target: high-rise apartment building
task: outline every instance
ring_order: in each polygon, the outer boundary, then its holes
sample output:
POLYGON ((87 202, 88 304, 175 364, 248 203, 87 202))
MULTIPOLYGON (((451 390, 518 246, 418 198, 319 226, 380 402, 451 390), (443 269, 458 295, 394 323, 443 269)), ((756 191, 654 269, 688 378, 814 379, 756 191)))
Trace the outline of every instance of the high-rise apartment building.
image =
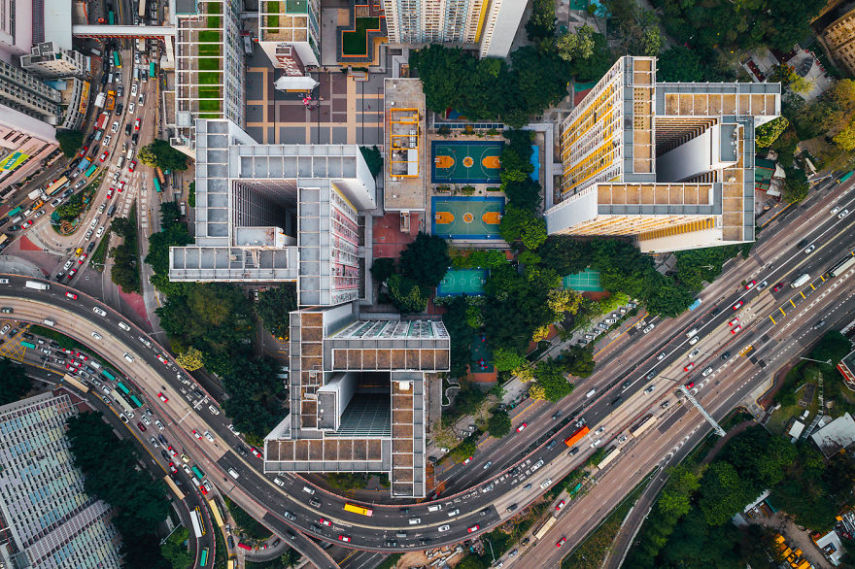
POLYGON ((121 566, 118 551, 118 534, 110 522, 110 510, 108 505, 85 494, 83 476, 74 466, 65 433, 66 421, 78 413, 69 395, 45 394, 0 407, 0 501, 0 560, 8 567, 25 567, 33 569, 117 569, 121 566))
POLYGON ((780 115, 780 83, 688 83, 656 82, 656 58, 626 56, 619 59, 561 125, 561 156, 564 169, 561 187, 555 196, 547 196, 546 222, 549 234, 634 236, 643 251, 658 252, 750 242, 754 240, 754 128, 780 115))
POLYGON ((412 44, 441 43, 463 46, 478 46, 481 56, 506 57, 518 28, 527 3, 525 0, 383 0, 388 35, 391 42, 412 44))
POLYGON ((851 74, 855 74, 855 8, 853 8, 828 26, 823 33, 823 38, 833 58, 837 61, 851 74))
POLYGON ((259 0, 259 44, 276 68, 281 69, 289 76, 304 76, 307 66, 318 66, 320 57, 319 39, 320 35, 319 15, 320 11, 320 0, 259 0))
POLYGON ((177 27, 176 42, 175 89, 164 93, 166 113, 165 124, 171 133, 170 145, 195 158, 195 122, 197 118, 226 119, 242 127, 244 123, 245 91, 245 62, 242 44, 240 18, 242 2, 238 0, 176 0, 175 18, 177 27))
POLYGON ((0 105, 0 191, 27 177, 41 167, 42 160, 46 160, 58 147, 58 143, 55 137, 56 128, 44 122, 10 108, 0 105))
POLYGON ((62 101, 62 95, 59 90, 50 87, 30 72, 0 60, 0 105, 14 109, 51 125, 61 124, 63 114, 61 105, 62 101))
POLYGON ((21 57, 21 67, 43 78, 57 78, 72 77, 85 78, 91 74, 91 58, 73 50, 65 50, 58 47, 54 42, 48 41, 32 47, 30 53, 21 57))

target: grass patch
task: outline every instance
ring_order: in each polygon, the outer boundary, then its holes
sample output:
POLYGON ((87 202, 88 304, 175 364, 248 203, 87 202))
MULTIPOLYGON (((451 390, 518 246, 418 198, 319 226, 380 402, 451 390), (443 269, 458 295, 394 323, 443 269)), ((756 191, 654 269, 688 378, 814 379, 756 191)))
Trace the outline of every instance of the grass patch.
POLYGON ((356 18, 355 30, 346 30, 342 32, 342 51, 344 55, 367 55, 368 50, 367 41, 367 30, 378 30, 380 26, 379 18, 356 18))
POLYGON ((401 558, 403 554, 394 554, 389 556, 381 563, 374 568, 376 569, 390 569, 396 565, 401 558))
POLYGON ((222 118, 222 114, 212 113, 200 113, 199 115, 198 113, 198 118, 207 119, 215 119, 222 118))
POLYGON ((564 558, 561 565, 561 569, 599 569, 620 528, 624 519, 656 471, 652 471, 624 499, 594 531, 586 537, 584 541, 564 558))
POLYGON ((197 50, 198 55, 203 57, 220 56, 220 45, 217 43, 206 43, 198 45, 197 50))
POLYGON ((220 111, 221 109, 220 101, 215 99, 203 99, 199 101, 199 110, 208 112, 215 111, 220 111))
POLYGON ((263 540, 268 538, 272 532, 262 524, 256 520, 236 504, 227 497, 224 497, 225 505, 229 510, 236 523, 243 531, 246 536, 253 539, 263 540))
POLYGON ((198 59, 198 69, 204 71, 216 71, 220 70, 220 60, 216 58, 212 57, 204 57, 198 59))
POLYGON ((266 21, 267 27, 272 28, 279 28, 279 19, 280 5, 278 1, 270 1, 266 3, 266 11, 268 14, 266 17, 266 21))
MULTIPOLYGON (((203 71, 198 73, 198 79, 200 84, 205 85, 216 85, 220 83, 220 73, 213 71, 203 71)), ((201 93, 201 88, 199 90, 201 93)))
POLYGON ((197 99, 216 98, 220 98, 220 91, 219 87, 197 87, 197 99))
MULTIPOLYGON (((215 30, 205 30, 199 32, 198 37, 198 43, 218 44, 220 40, 220 32, 215 30)), ((211 4, 208 5, 211 6, 211 4)))
POLYGON ((109 244, 111 233, 107 232, 98 245, 92 255, 90 261, 90 267, 99 272, 104 272, 106 256, 109 249, 109 244))

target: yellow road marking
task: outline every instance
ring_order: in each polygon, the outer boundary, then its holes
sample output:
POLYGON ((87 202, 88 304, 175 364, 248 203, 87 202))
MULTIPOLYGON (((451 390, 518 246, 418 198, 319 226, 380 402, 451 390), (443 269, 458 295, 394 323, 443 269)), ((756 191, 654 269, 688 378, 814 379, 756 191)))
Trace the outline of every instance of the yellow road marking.
POLYGON ((796 308, 796 306, 792 299, 789 300, 789 301, 791 305, 795 308, 796 308))
POLYGON ((800 291, 799 293, 804 300, 806 297, 804 293, 800 291))
POLYGON ((776 321, 774 319, 770 314, 769 317, 773 324, 776 325, 776 321))
POLYGON ((786 312, 784 311, 782 307, 780 307, 778 308, 783 315, 786 316, 786 312))

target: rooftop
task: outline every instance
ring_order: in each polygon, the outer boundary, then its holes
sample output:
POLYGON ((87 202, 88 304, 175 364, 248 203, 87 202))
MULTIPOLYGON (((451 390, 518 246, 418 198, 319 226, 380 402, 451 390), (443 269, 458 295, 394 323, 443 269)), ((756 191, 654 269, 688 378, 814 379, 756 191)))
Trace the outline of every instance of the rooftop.
POLYGON ((843 416, 839 417, 826 426, 811 435, 811 438, 821 451, 827 459, 828 458, 855 443, 855 421, 847 411, 843 416))
POLYGON ((384 87, 387 145, 387 156, 384 166, 384 208, 388 211, 425 211, 426 207, 427 159, 425 133, 425 100, 420 79, 387 78, 384 83, 384 87))

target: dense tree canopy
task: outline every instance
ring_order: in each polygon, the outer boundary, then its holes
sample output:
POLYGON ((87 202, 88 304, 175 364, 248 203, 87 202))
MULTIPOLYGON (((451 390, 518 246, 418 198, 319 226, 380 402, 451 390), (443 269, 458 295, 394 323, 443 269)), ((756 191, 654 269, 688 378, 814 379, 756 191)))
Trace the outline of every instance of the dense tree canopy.
POLYGON ((163 170, 182 171, 187 169, 187 156, 181 152, 175 149, 165 140, 159 139, 155 139, 152 143, 141 148, 137 155, 139 161, 146 165, 159 167, 163 170))
POLYGON ((27 375, 23 366, 13 362, 7 358, 0 358, 0 405, 4 405, 20 400, 31 388, 31 381, 27 375))
POLYGON ((115 247, 110 251, 110 255, 114 260, 111 269, 111 278, 114 283, 121 287, 124 292, 140 292, 141 288, 139 258, 138 232, 136 214, 136 203, 134 203, 127 218, 115 218, 109 228, 123 238, 123 243, 115 247))
POLYGON ((388 278, 387 284, 392 301, 396 308, 403 314, 423 312, 426 309, 429 296, 424 293, 421 286, 414 280, 403 275, 399 274, 395 274, 388 278))
POLYGON ((395 259, 391 258, 375 258, 372 264, 370 271, 372 276, 376 282, 381 283, 385 282, 389 277, 395 273, 396 267, 395 259))
POLYGON ((758 127, 755 132, 757 148, 766 148, 776 141, 781 134, 786 131, 790 124, 787 118, 782 115, 758 127))
POLYGON ((536 384, 543 388, 546 399, 555 403, 573 391, 573 384, 569 382, 565 376, 565 367, 559 362, 550 358, 548 359, 540 360, 535 367, 534 373, 536 384))
POLYGON ((260 293, 258 301, 255 308, 266 329, 276 337, 287 338, 289 334, 290 312, 297 309, 297 298, 296 285, 292 283, 283 283, 260 293))
POLYGON ((58 130, 56 133, 56 138, 65 157, 70 158, 74 157, 83 145, 84 137, 84 133, 78 130, 58 130))
POLYGON ((408 245, 401 254, 399 265, 402 275, 411 279, 420 286, 427 288, 434 288, 440 283, 451 264, 451 259, 449 255, 447 242, 440 237, 420 232, 414 241, 408 245))
POLYGON ((490 435, 496 438, 501 438, 507 435, 511 429, 511 421, 507 412, 503 411, 494 410, 488 421, 487 428, 490 435))

